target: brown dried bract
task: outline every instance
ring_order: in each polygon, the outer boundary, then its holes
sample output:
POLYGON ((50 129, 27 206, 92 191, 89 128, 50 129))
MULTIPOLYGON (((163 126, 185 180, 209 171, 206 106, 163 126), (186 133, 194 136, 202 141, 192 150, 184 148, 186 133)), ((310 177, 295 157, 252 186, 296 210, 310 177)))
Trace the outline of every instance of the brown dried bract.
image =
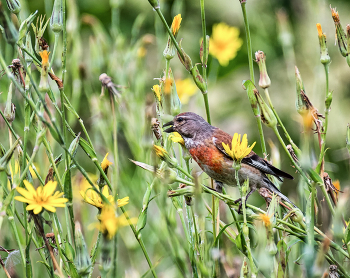
POLYGON ((160 123, 158 119, 156 118, 152 118, 151 121, 151 128, 157 140, 160 141, 161 145, 164 146, 162 134, 160 127, 160 123))
POLYGON ((339 192, 343 193, 343 192, 336 188, 332 182, 332 180, 329 176, 328 173, 324 172, 323 177, 324 183, 326 190, 331 197, 335 206, 337 203, 337 195, 339 192))

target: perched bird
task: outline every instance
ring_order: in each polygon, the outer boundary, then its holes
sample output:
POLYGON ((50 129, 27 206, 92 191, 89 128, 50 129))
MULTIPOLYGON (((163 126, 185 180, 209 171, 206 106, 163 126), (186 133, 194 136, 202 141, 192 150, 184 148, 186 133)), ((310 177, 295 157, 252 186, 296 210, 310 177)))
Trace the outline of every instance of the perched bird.
MULTIPOLYGON (((184 138, 185 145, 192 157, 198 164, 203 171, 215 180, 216 187, 216 191, 221 192, 223 183, 232 186, 237 186, 235 175, 235 171, 233 167, 233 160, 225 150, 222 143, 231 145, 232 140, 232 136, 218 128, 210 125, 203 118, 196 114, 191 112, 186 112, 175 116, 173 120, 163 125, 163 127, 170 127, 163 131, 168 133, 177 132, 184 138)), ((282 194, 279 190, 269 179, 266 174, 273 175, 282 181, 281 177, 289 179, 294 179, 291 175, 280 170, 258 156, 255 152, 251 151, 248 155, 243 158, 241 162, 241 169, 238 170, 238 176, 241 185, 248 177, 250 189, 246 199, 257 189, 266 188, 279 196, 285 201, 295 206, 286 196, 282 194)))

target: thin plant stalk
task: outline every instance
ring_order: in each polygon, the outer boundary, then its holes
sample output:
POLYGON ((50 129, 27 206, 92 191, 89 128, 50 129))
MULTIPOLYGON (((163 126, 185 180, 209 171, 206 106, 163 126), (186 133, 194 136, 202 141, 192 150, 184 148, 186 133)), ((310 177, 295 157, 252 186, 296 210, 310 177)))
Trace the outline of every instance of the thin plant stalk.
MULTIPOLYGON (((253 83, 254 85, 255 83, 254 75, 253 62, 253 55, 251 42, 251 38, 249 26, 249 23, 246 12, 246 0, 240 0, 245 27, 246 38, 247 42, 248 60, 250 74, 250 78, 253 83)), ((254 115, 255 115, 258 127, 261 144, 263 154, 265 155, 267 154, 265 141, 262 126, 261 118, 253 108, 254 115)))
POLYGON ((135 237, 139 243, 140 246, 148 263, 149 266, 154 278, 157 278, 157 276, 153 266, 146 249, 145 247, 142 239, 138 237, 137 231, 132 223, 130 218, 127 213, 123 207, 120 207, 120 208, 125 216, 135 236, 135 237))
MULTIPOLYGON (((321 133, 321 148, 318 163, 316 169, 316 173, 320 173, 321 177, 323 177, 324 167, 325 145, 326 145, 326 136, 328 128, 328 123, 329 117, 330 107, 328 107, 327 100, 326 102, 325 115, 325 119, 323 129, 321 133)), ((328 96, 329 92, 329 64, 324 64, 326 82, 326 101, 328 96)))
POLYGON ((274 114, 278 122, 278 123, 281 127, 284 133, 284 134, 288 141, 292 146, 294 150, 297 154, 298 155, 300 155, 300 151, 298 147, 295 144, 291 138, 288 132, 283 124, 283 123, 277 113, 271 101, 270 96, 267 88, 264 89, 265 95, 266 97, 270 107, 274 114))

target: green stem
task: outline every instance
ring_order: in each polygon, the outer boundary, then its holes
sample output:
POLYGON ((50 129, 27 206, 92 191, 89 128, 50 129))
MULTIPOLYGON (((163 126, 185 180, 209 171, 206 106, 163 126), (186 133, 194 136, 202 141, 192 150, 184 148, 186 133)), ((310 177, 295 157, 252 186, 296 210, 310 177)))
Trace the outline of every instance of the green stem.
POLYGON ((154 278, 157 278, 157 276, 153 266, 146 249, 142 240, 141 237, 139 238, 136 230, 130 219, 130 218, 127 213, 123 207, 120 207, 120 208, 125 216, 135 236, 135 237, 139 243, 140 246, 148 263, 149 266, 154 278))
MULTIPOLYGON (((17 140, 19 138, 15 132, 10 124, 5 117, 2 111, 0 109, 0 113, 2 117, 12 134, 15 138, 17 140)), ((44 185, 44 182, 39 174, 36 169, 33 163, 31 166, 39 180, 42 185, 44 185)), ((30 157, 28 153, 25 154, 27 160, 30 160, 30 157)), ((19 143, 19 144, 22 149, 25 147, 23 145, 20 140, 19 143)))
POLYGON ((205 105, 205 108, 207 117, 207 121, 210 125, 211 123, 211 119, 209 107, 208 94, 207 92, 203 93, 202 93, 205 105))
POLYGON ((292 163, 297 170, 304 179, 309 186, 310 189, 311 185, 310 181, 304 172, 301 168, 298 163, 295 162, 290 153, 285 145, 285 144, 281 136, 280 135, 278 130, 277 127, 274 127, 273 130, 275 133, 279 141, 289 158, 292 163))
MULTIPOLYGON (((26 273, 26 268, 25 270, 26 262, 25 255, 23 249, 24 251, 24 249, 20 241, 17 228, 14 219, 14 215, 13 217, 12 211, 10 215, 8 213, 8 219, 9 221, 15 237, 15 239, 18 245, 22 261, 22 262, 24 269, 24 273, 26 273)), ((11 209, 7 209, 7 214, 10 210, 11 212, 11 209)))
MULTIPOLYGON (((247 43, 248 59, 249 68, 251 81, 255 84, 254 72, 253 65, 253 55, 252 48, 250 31, 249 27, 249 23, 246 12, 246 0, 240 0, 245 27, 246 39, 247 43)), ((266 146, 263 131, 262 125, 261 118, 257 112, 256 109, 253 109, 254 115, 255 115, 258 127, 261 144, 263 154, 267 156, 266 146)))
MULTIPOLYGON (((102 234, 101 231, 99 231, 96 242, 91 252, 91 265, 94 266, 97 256, 97 251, 99 247, 100 242, 102 234)), ((93 268, 92 267, 90 274, 89 273, 89 278, 91 277, 93 272, 93 268)))
POLYGON ((282 122, 275 109, 271 101, 270 96, 268 90, 268 88, 265 88, 264 91, 265 91, 265 95, 268 101, 269 105, 272 110, 274 114, 277 119, 278 123, 281 127, 284 133, 284 134, 288 141, 291 145, 292 146, 294 151, 295 151, 297 156, 299 157, 301 154, 300 155, 300 150, 295 144, 291 138, 285 127, 282 122))
POLYGON ((54 60, 55 55, 57 46, 58 45, 59 33, 55 33, 54 45, 53 52, 51 58, 51 62, 50 60, 48 72, 52 71, 51 70, 52 64, 54 60))
POLYGON ((246 12, 246 1, 244 0, 240 0, 241 4, 242 11, 244 20, 246 37, 247 42, 248 60, 250 74, 250 78, 253 83, 254 85, 255 83, 254 75, 253 62, 253 55, 251 42, 251 38, 249 26, 249 23, 246 12))
POLYGON ((326 137, 327 132, 328 128, 328 123, 330 108, 331 100, 328 105, 327 100, 329 92, 329 64, 324 64, 325 73, 326 81, 326 98, 325 117, 325 121, 323 126, 323 130, 321 130, 321 140, 322 138, 321 144, 321 148, 317 167, 315 168, 316 172, 321 174, 321 178, 322 177, 324 169, 324 157, 325 153, 326 137))

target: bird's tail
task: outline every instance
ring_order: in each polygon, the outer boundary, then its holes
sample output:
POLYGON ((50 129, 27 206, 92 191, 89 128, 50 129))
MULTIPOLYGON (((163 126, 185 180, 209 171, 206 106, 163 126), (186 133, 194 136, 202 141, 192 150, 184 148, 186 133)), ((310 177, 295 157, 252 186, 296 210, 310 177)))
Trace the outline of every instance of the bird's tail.
POLYGON ((264 177, 264 181, 270 186, 266 187, 271 191, 277 195, 282 199, 290 204, 294 207, 297 208, 297 206, 284 195, 283 195, 277 187, 266 177, 265 179, 264 177))

